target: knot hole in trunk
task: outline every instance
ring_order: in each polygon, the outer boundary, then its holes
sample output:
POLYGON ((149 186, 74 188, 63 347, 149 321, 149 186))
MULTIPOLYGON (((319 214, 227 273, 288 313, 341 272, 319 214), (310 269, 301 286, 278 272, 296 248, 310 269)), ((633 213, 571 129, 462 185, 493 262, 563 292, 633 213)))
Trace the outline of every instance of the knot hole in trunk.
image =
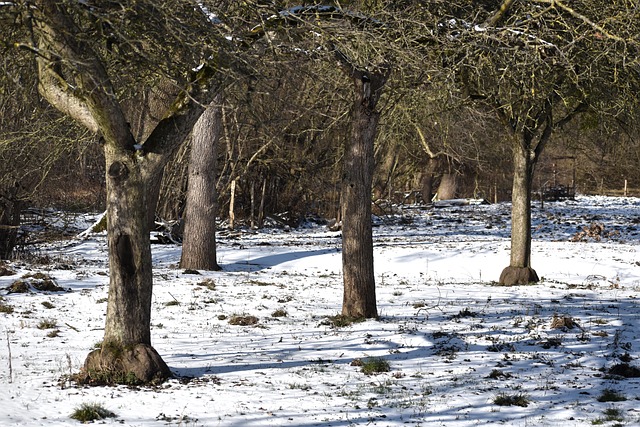
POLYGON ((119 161, 114 161, 110 166, 108 172, 109 177, 117 181, 122 181, 126 180, 129 174, 129 171, 127 167, 124 163, 119 161))

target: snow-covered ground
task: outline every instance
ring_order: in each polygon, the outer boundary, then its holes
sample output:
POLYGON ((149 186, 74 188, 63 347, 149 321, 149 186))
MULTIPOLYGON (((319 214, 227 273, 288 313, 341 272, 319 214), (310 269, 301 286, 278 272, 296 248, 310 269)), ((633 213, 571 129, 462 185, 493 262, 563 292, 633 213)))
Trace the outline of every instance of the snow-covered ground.
POLYGON ((64 379, 79 370, 87 353, 102 340, 108 283, 104 235, 92 235, 88 240, 59 242, 40 248, 40 261, 8 263, 16 274, 0 277, 0 323, 0 426, 58 426, 79 424, 68 416, 84 403, 97 403, 117 415, 100 423, 132 426, 390 426, 411 425, 460 427, 482 425, 537 426, 640 425, 640 360, 640 256, 640 198, 579 197, 575 200, 534 207, 532 263, 542 280, 535 286, 501 287, 495 283, 509 259, 509 204, 404 209, 401 215, 375 218, 375 255, 379 319, 337 328, 328 319, 340 312, 342 299, 340 235, 316 224, 288 232, 274 228, 256 232, 219 233, 219 261, 224 271, 189 275, 176 268, 181 248, 171 245, 154 245, 153 344, 177 377, 156 388, 78 387, 64 379), (8 293, 7 287, 23 276, 37 273, 50 275, 64 292, 8 293), (379 357, 390 364, 390 371, 367 376, 360 365, 379 357), (570 241, 584 228, 601 222, 600 239, 586 236, 580 241, 570 241), (257 317, 257 325, 232 325, 229 320, 242 315, 257 317), (498 404, 509 400, 526 406, 498 404))

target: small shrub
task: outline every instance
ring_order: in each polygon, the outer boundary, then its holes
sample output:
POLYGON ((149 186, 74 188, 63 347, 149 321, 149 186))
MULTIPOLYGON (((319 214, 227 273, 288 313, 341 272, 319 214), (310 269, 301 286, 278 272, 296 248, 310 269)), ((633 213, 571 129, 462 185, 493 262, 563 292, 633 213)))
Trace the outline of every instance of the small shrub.
POLYGON ((59 336, 60 332, 58 329, 55 329, 51 331, 47 334, 48 339, 49 338, 54 338, 59 336))
POLYGON ((494 352, 511 352, 515 351, 515 347, 513 344, 509 343, 504 343, 499 342, 491 344, 487 347, 487 351, 494 352))
POLYGON ((116 414, 108 410, 101 405, 96 403, 83 403, 80 407, 76 408, 70 416, 70 418, 77 420, 83 423, 86 423, 99 420, 102 420, 106 418, 112 418, 116 417, 116 414))
POLYGON ((624 395, 612 389, 604 389, 600 395, 597 399, 600 402, 615 402, 626 401, 627 399, 624 395))
POLYGON ((137 386, 142 385, 142 383, 133 372, 126 372, 126 373, 116 369, 107 369, 98 371, 91 370, 87 371, 83 370, 80 372, 71 376, 70 379, 80 385, 100 386, 115 385, 137 386))
MULTIPOLYGON (((609 422, 614 421, 623 422, 624 418, 621 410, 617 408, 611 407, 603 411, 604 417, 598 418, 592 421, 592 425, 602 425, 609 422)), ((619 423, 615 425, 620 425, 619 423)))
POLYGON ((380 373, 389 372, 390 370, 390 365, 388 361, 383 358, 379 357, 375 357, 373 358, 369 358, 363 361, 361 367, 362 365, 361 372, 367 375, 372 375, 380 373))
POLYGON ((108 300, 108 298, 104 297, 105 298, 101 298, 97 300, 96 299, 96 304, 106 303, 108 300))
POLYGON ((526 407, 529 405, 530 401, 529 397, 525 394, 519 393, 511 395, 506 393, 500 393, 494 398, 493 403, 500 406, 517 406, 526 407))
POLYGON ((53 329, 57 327, 57 324, 55 320, 51 319, 42 319, 37 326, 37 328, 42 330, 47 329, 53 329))
POLYGON ((311 386, 304 384, 292 383, 287 387, 290 389, 297 389, 305 391, 311 390, 311 386))
POLYGON ((627 363, 632 361, 633 359, 631 355, 627 352, 623 354, 618 356, 618 357, 621 362, 627 363))
POLYGON ((47 301, 44 301, 41 303, 45 308, 50 309, 51 309, 55 307, 51 302, 47 301))
POLYGON ((561 338, 556 337, 552 337, 547 340, 540 343, 543 349, 547 349, 556 348, 562 346, 562 342, 561 338))
POLYGON ((622 410, 618 408, 612 407, 611 408, 607 408, 603 413, 610 421, 622 421, 623 419, 622 414, 622 410))

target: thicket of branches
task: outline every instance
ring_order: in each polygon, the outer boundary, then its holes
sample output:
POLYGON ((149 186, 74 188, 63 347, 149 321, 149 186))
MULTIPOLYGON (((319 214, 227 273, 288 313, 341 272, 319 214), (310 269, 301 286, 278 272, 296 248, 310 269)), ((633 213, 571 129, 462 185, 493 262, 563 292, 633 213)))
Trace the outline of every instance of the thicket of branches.
MULTIPOLYGON (((499 24, 489 31, 474 30, 473 26, 490 21, 502 2, 464 3, 458 7, 447 2, 411 2, 357 1, 326 3, 335 9, 310 8, 307 16, 281 13, 296 2, 258 1, 208 5, 223 24, 217 34, 244 34, 247 46, 226 45, 225 58, 233 58, 235 71, 227 75, 219 165, 220 217, 227 215, 230 181, 237 180, 236 210, 248 218, 253 194, 255 208, 265 184, 265 208, 270 213, 288 212, 287 219, 295 222, 307 213, 331 217, 338 215, 341 149, 349 131, 350 87, 341 75, 329 48, 335 46, 362 65, 390 63, 393 69, 381 106, 381 121, 377 141, 374 198, 401 201, 413 190, 425 199, 436 193, 444 175, 454 174, 458 182, 456 196, 505 200, 510 194, 512 161, 503 126, 495 114, 503 107, 490 100, 499 100, 512 109, 525 108, 515 101, 541 97, 559 89, 547 86, 556 67, 566 65, 547 62, 555 45, 560 47, 575 75, 566 77, 556 85, 574 85, 575 94, 562 97, 561 105, 574 109, 582 96, 593 100, 591 109, 554 133, 554 141, 540 160, 536 186, 559 178, 568 185, 575 175, 578 191, 597 192, 621 189, 626 179, 631 189, 640 187, 637 117, 638 107, 633 80, 624 75, 635 69, 637 83, 638 6, 632 2, 571 2, 571 8, 560 2, 541 0, 515 3, 499 24), (314 12, 330 14, 348 10, 351 21, 313 19, 314 12), (529 62, 538 60, 548 74, 535 74, 529 62), (583 47, 572 58, 566 55, 569 44, 583 47), (581 56, 591 48, 602 62, 581 56), (263 31, 270 35, 258 41, 250 37, 263 31), (606 80, 602 70, 607 70, 616 81, 606 80), (569 23, 579 21, 582 26, 568 30, 569 23), (540 52, 537 59, 527 56, 532 52, 540 52)), ((17 62, 3 61, 1 104, 2 192, 22 187, 20 198, 41 206, 54 204, 69 207, 99 207, 95 197, 81 197, 80 188, 102 187, 102 168, 84 150, 98 150, 88 141, 84 148, 68 143, 87 136, 40 101, 33 76, 23 75, 17 62), (42 182, 67 190, 64 197, 49 197, 42 182)), ((133 101, 140 97, 132 83, 146 78, 148 88, 180 64, 192 64, 214 51, 203 49, 203 41, 194 39, 194 49, 180 49, 143 75, 130 65, 152 56, 157 43, 170 44, 188 34, 212 34, 185 18, 185 34, 151 34, 135 25, 139 16, 161 20, 166 1, 153 13, 122 8, 118 2, 92 16, 97 24, 86 29, 86 40, 103 40, 121 87, 133 101), (124 29, 111 27, 109 14, 130 13, 132 25, 124 29)), ((161 217, 178 218, 185 185, 186 155, 183 149, 166 172, 160 204, 161 217)), ((6 59, 14 47, 5 45, 6 59)), ((182 9, 170 9, 181 17, 182 9)), ((177 88, 185 82, 172 82, 177 88)))

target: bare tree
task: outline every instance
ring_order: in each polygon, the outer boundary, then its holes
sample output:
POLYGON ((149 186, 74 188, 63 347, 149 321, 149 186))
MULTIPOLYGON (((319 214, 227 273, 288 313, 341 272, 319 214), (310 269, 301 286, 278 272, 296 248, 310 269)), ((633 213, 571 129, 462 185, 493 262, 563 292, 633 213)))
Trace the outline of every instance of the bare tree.
POLYGON ((206 91, 213 75, 207 65, 198 71, 188 71, 212 55, 211 21, 200 8, 187 2, 140 2, 127 6, 112 2, 101 3, 34 0, 10 6, 22 23, 33 29, 33 39, 21 41, 21 46, 32 52, 37 64, 40 92, 49 103, 102 138, 106 165, 110 283, 104 339, 101 348, 90 353, 86 360, 84 373, 89 381, 134 381, 146 383, 170 376, 169 368, 151 345, 150 329, 152 284, 151 257, 147 219, 149 186, 159 175, 169 156, 187 136, 213 94, 206 91), (126 93, 141 94, 143 86, 169 78, 180 88, 168 111, 144 140, 136 140, 120 98, 126 93), (187 20, 191 26, 182 25, 187 20))
POLYGON ((339 50, 335 53, 347 76, 353 82, 353 104, 351 137, 346 145, 343 167, 342 196, 342 251, 344 290, 342 312, 343 316, 355 318, 377 318, 377 309, 373 257, 373 248, 371 198, 374 164, 374 146, 380 114, 376 109, 377 105, 390 72, 389 66, 384 64, 376 70, 359 68, 339 50))
POLYGON ((614 17, 636 13, 623 4, 600 8, 587 3, 581 4, 579 11, 566 7, 562 2, 550 1, 516 2, 504 0, 498 9, 472 15, 457 15, 438 24, 439 38, 445 50, 448 45, 456 55, 446 55, 445 61, 456 74, 455 80, 461 90, 461 95, 496 113, 507 132, 506 137, 513 149, 514 174, 512 192, 511 261, 501 274, 500 283, 509 285, 538 281, 538 276, 531 266, 531 197, 535 166, 555 131, 560 129, 578 114, 589 110, 602 92, 616 91, 613 75, 622 71, 620 59, 634 50, 633 42, 621 47, 621 41, 599 22, 608 22, 614 17))

